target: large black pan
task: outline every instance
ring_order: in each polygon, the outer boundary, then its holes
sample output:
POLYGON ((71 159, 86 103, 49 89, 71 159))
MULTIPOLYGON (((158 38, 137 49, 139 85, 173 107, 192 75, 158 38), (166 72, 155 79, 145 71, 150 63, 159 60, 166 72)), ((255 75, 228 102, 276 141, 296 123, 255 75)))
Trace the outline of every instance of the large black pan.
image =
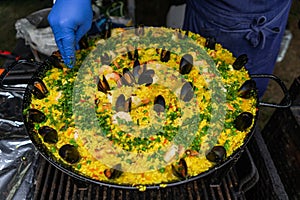
MULTIPOLYGON (((71 166, 69 166, 57 160, 47 149, 43 144, 41 140, 35 134, 31 134, 32 130, 32 126, 30 122, 27 121, 26 117, 24 117, 25 126, 32 142, 35 146, 41 155, 53 165, 65 173, 81 181, 89 183, 99 184, 105 186, 117 188, 122 189, 137 189, 137 187, 126 185, 121 185, 99 181, 89 178, 83 175, 79 174, 72 170, 71 166)), ((229 169, 233 166, 241 155, 252 136, 255 129, 255 125, 257 121, 258 114, 257 112, 253 127, 246 137, 242 146, 235 151, 232 155, 226 158, 226 159, 205 172, 193 177, 188 178, 188 179, 167 184, 167 187, 175 186, 183 184, 194 180, 203 179, 212 183, 217 183, 222 176, 227 173, 229 169)), ((0 79, 2 88, 5 84, 5 78, 10 69, 20 65, 30 65, 33 67, 38 68, 30 80, 27 80, 28 84, 25 91, 23 102, 23 110, 27 108, 30 104, 32 96, 33 81, 37 79, 43 79, 47 71, 53 67, 61 67, 59 59, 53 55, 48 58, 42 63, 35 62, 22 60, 16 62, 9 67, 5 72, 1 74, 0 79)), ((286 103, 282 104, 276 104, 261 102, 257 99, 258 104, 257 107, 262 106, 266 106, 276 108, 288 108, 291 104, 287 88, 284 84, 280 79, 273 75, 266 75, 262 74, 260 75, 252 75, 251 78, 267 78, 275 80, 279 85, 282 89, 285 96, 286 103)), ((158 185, 148 185, 146 189, 157 189, 161 187, 158 185)))

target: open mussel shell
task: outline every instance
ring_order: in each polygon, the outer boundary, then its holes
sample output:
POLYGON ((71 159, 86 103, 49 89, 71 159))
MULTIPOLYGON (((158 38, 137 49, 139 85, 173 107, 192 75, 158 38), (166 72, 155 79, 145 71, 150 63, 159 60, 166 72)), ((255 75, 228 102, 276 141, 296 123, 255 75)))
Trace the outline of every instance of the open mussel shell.
POLYGON ((104 75, 102 77, 102 81, 97 75, 97 87, 98 91, 100 91, 104 93, 107 93, 108 90, 109 92, 110 88, 110 87, 107 80, 106 79, 104 75))
POLYGON ((46 97, 48 93, 49 93, 47 88, 43 81, 41 79, 37 78, 35 78, 35 80, 34 78, 30 84, 28 84, 28 86, 32 94, 38 99, 42 99, 46 97))
POLYGON ((180 99, 184 101, 185 102, 189 102, 194 96, 194 87, 192 83, 191 82, 187 82, 182 86, 180 94, 180 99))
POLYGON ((46 119, 46 117, 44 113, 36 109, 28 109, 27 112, 27 117, 28 121, 37 123, 41 123, 45 121, 46 119))
POLYGON ((58 134, 56 130, 48 126, 43 126, 39 128, 38 133, 43 136, 44 143, 45 142, 50 144, 54 144, 58 142, 58 134))
POLYGON ((131 110, 132 100, 130 96, 127 100, 125 100, 125 96, 122 94, 119 96, 118 97, 116 101, 116 112, 122 112, 120 111, 126 112, 130 112, 131 110))
POLYGON ((154 108, 153 108, 157 113, 164 112, 166 104, 165 101, 164 97, 162 95, 159 95, 155 98, 154 103, 154 108))
POLYGON ((186 161, 182 158, 181 158, 178 163, 174 164, 172 164, 172 173, 176 176, 181 179, 183 179, 187 178, 188 174, 188 170, 186 161))
POLYGON ((179 69, 180 74, 189 74, 193 67, 193 59, 192 55, 188 54, 185 54, 181 59, 179 69))
POLYGON ((244 112, 242 113, 238 116, 237 117, 234 122, 235 128, 240 131, 244 131, 245 130, 251 126, 253 122, 253 118, 254 118, 252 114, 248 112, 244 112))
POLYGON ((170 51, 163 49, 162 48, 160 56, 160 60, 163 62, 168 62, 170 59, 170 55, 171 55, 170 51))
POLYGON ((239 88, 238 92, 238 96, 242 98, 248 99, 254 96, 256 91, 256 82, 253 80, 249 80, 245 81, 243 85, 239 88))
POLYGON ((216 163, 220 162, 224 160, 226 156, 226 149, 222 146, 214 146, 210 152, 206 155, 207 160, 208 160, 212 162, 216 162, 216 163))
POLYGON ((80 153, 78 151, 76 147, 70 144, 66 144, 62 146, 59 150, 59 154, 61 157, 62 158, 67 162, 71 164, 73 164, 77 163, 80 160, 81 156, 80 158, 80 153))
POLYGON ((233 64, 234 65, 232 65, 235 70, 239 70, 244 66, 247 64, 248 60, 248 58, 246 54, 243 54, 241 55, 237 58, 233 64))
POLYGON ((151 75, 152 74, 143 73, 139 76, 138 80, 138 84, 140 85, 144 85, 145 84, 147 86, 151 85, 153 83, 153 79, 151 75))
POLYGON ((205 47, 206 47, 212 50, 215 50, 216 40, 216 38, 210 37, 211 38, 206 38, 205 47))
POLYGON ((133 74, 132 74, 128 68, 123 68, 123 76, 121 78, 123 86, 124 85, 131 86, 135 84, 135 78, 133 74))
POLYGON ((62 66, 63 61, 62 57, 59 51, 55 51, 44 61, 47 63, 51 65, 56 68, 61 69, 63 69, 63 64, 62 66))
POLYGON ((121 164, 118 164, 113 167, 114 168, 106 169, 104 171, 104 175, 109 179, 115 179, 119 178, 122 174, 123 172, 121 170, 121 164))

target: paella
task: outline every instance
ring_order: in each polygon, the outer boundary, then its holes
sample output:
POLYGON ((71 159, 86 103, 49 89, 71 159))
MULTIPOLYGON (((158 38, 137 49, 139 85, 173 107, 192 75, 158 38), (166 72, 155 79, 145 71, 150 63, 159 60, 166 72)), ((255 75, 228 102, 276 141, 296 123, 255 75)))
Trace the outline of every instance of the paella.
POLYGON ((244 66, 247 61, 247 55, 242 55, 236 58, 219 44, 188 31, 149 27, 130 30, 114 29, 109 40, 91 39, 88 49, 78 51, 76 55, 76 65, 71 69, 64 66, 50 68, 41 79, 34 79, 33 94, 30 105, 24 110, 25 119, 33 126, 30 133, 34 135, 57 161, 69 167, 77 174, 99 181, 123 185, 128 185, 141 187, 147 185, 163 185, 196 176, 207 171, 228 158, 241 146, 254 124, 257 106, 255 91, 255 85, 244 66))

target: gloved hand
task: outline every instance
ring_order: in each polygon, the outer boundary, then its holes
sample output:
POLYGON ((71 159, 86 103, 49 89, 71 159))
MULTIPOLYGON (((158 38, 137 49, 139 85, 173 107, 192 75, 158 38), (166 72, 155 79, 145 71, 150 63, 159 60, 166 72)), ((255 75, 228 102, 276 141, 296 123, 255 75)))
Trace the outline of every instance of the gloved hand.
POLYGON ((55 40, 59 50, 66 65, 71 68, 74 66, 75 60, 75 50, 79 49, 79 41, 87 32, 90 28, 92 23, 93 13, 91 4, 91 0, 56 0, 48 17, 48 20, 54 34, 55 40))

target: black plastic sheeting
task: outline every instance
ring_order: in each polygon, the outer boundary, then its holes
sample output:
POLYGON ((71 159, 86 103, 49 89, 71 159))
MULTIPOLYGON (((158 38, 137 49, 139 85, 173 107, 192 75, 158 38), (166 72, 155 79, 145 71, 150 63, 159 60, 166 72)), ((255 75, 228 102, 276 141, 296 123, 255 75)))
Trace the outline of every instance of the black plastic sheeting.
POLYGON ((32 186, 34 181, 34 168, 37 161, 38 153, 27 134, 22 118, 22 104, 24 91, 22 91, 22 85, 17 89, 13 90, 4 89, 0 89, 0 199, 4 199, 8 200, 13 199, 19 200, 20 199, 30 199, 32 186))

